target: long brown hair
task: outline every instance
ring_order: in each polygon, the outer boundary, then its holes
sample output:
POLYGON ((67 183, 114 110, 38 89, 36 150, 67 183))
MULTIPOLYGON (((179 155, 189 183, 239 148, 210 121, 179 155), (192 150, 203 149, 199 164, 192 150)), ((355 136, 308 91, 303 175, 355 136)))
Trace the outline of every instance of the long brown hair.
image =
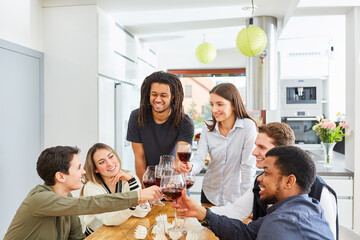
MULTIPOLYGON (((119 167, 121 170, 121 161, 118 155, 115 150, 108 145, 107 145, 103 143, 96 143, 88 150, 85 163, 84 165, 84 169, 86 172, 82 180, 83 184, 85 184, 90 181, 91 182, 101 184, 103 183, 103 180, 100 174, 95 172, 96 168, 96 166, 93 157, 97 150, 103 149, 107 149, 115 155, 119 161, 119 167)), ((83 193, 84 186, 83 186, 80 193, 82 197, 83 193)))
POLYGON ((182 85, 180 79, 176 75, 161 71, 157 71, 146 77, 141 87, 141 96, 140 105, 137 122, 139 126, 144 126, 146 122, 152 118, 152 108, 150 104, 150 91, 152 83, 160 83, 169 85, 172 99, 170 104, 172 109, 172 113, 169 118, 172 122, 173 129, 177 129, 185 116, 183 105, 184 94, 182 85))
MULTIPOLYGON (((239 119, 247 118, 251 119, 256 124, 257 124, 255 120, 249 115, 244 105, 239 92, 235 85, 231 83, 222 83, 220 84, 215 86, 210 92, 210 94, 214 93, 229 101, 230 101, 234 108, 234 113, 236 118, 241 118, 239 119)), ((209 131, 213 131, 215 127, 216 123, 216 119, 212 114, 212 119, 210 124, 209 124, 205 122, 209 131)))

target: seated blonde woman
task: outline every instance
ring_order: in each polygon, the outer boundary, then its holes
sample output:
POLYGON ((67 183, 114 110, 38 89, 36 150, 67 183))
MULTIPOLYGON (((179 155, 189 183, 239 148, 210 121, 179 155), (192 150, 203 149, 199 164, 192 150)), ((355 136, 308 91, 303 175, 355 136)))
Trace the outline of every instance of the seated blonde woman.
MULTIPOLYGON (((95 143, 88 151, 84 168, 86 172, 84 176, 84 184, 80 195, 85 196, 90 196, 102 194, 109 194, 113 193, 135 191, 141 189, 141 184, 136 175, 129 171, 123 170, 121 168, 121 162, 116 152, 108 145, 101 143, 95 143)), ((84 221, 86 225, 85 235, 89 235, 98 228, 103 225, 112 226, 119 225, 132 216, 144 218, 150 210, 149 206, 146 207, 138 205, 137 207, 118 211, 84 216, 84 221)))

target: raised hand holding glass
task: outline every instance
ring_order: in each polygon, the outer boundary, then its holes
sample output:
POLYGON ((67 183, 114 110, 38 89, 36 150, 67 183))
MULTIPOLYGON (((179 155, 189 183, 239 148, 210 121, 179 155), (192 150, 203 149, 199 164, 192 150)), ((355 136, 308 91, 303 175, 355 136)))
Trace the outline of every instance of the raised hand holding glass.
MULTIPOLYGON (((143 176, 143 184, 145 188, 155 185, 156 185, 156 181, 155 166, 148 166, 143 176)), ((150 204, 158 206, 162 206, 166 205, 159 200, 155 200, 157 201, 150 201, 150 204)))

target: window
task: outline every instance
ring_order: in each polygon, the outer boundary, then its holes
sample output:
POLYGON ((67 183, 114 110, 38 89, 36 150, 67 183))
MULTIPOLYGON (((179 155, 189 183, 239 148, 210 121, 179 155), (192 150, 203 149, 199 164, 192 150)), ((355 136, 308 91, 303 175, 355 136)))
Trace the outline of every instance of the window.
POLYGON ((212 118, 210 107, 210 102, 209 93, 212 88, 220 83, 231 82, 238 88, 245 105, 246 101, 245 96, 246 90, 245 86, 246 84, 245 69, 210 69, 208 70, 169 70, 169 72, 177 75, 180 79, 183 85, 185 96, 183 104, 185 112, 194 120, 195 133, 199 133, 205 124, 204 121, 212 118))
POLYGON ((185 97, 187 98, 191 98, 192 96, 192 85, 186 85, 185 88, 185 97))

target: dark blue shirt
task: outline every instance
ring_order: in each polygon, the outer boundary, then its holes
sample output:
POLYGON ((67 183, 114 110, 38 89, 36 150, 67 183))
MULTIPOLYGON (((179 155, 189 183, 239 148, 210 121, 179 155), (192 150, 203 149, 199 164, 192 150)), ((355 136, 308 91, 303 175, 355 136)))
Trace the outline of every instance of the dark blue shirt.
MULTIPOLYGON (((260 190, 259 183, 257 180, 258 177, 264 173, 262 173, 256 177, 254 183, 253 191, 254 195, 253 206, 253 220, 257 220, 257 219, 266 215, 267 213, 267 204, 262 203, 260 199, 260 195, 259 192, 260 190)), ((321 196, 323 188, 326 187, 333 195, 336 201, 336 210, 337 208, 337 197, 336 193, 331 187, 327 185, 323 179, 317 174, 316 175, 316 179, 312 186, 310 191, 308 195, 309 195, 309 197, 313 198, 321 202, 321 196)), ((335 225, 336 227, 336 239, 338 240, 339 238, 339 230, 338 215, 336 215, 335 225)), ((326 208, 325 211, 327 210, 326 208)))
POLYGON ((161 124, 157 124, 152 117, 148 120, 142 128, 137 124, 138 114, 139 109, 136 109, 131 113, 128 125, 127 137, 126 138, 128 141, 136 143, 142 143, 144 149, 146 160, 146 166, 153 165, 158 165, 161 155, 171 155, 175 156, 176 146, 177 142, 182 141, 192 144, 192 140, 194 135, 194 128, 193 122, 190 117, 186 113, 184 118, 177 129, 173 129, 172 125, 171 114, 167 121, 161 124))
POLYGON ((229 218, 212 213, 208 214, 206 219, 210 228, 219 238, 224 240, 247 239, 291 240, 302 239, 334 239, 329 226, 323 215, 323 211, 318 201, 307 196, 307 194, 303 194, 290 197, 279 202, 269 207, 267 215, 252 222, 247 225, 238 220, 229 218))

